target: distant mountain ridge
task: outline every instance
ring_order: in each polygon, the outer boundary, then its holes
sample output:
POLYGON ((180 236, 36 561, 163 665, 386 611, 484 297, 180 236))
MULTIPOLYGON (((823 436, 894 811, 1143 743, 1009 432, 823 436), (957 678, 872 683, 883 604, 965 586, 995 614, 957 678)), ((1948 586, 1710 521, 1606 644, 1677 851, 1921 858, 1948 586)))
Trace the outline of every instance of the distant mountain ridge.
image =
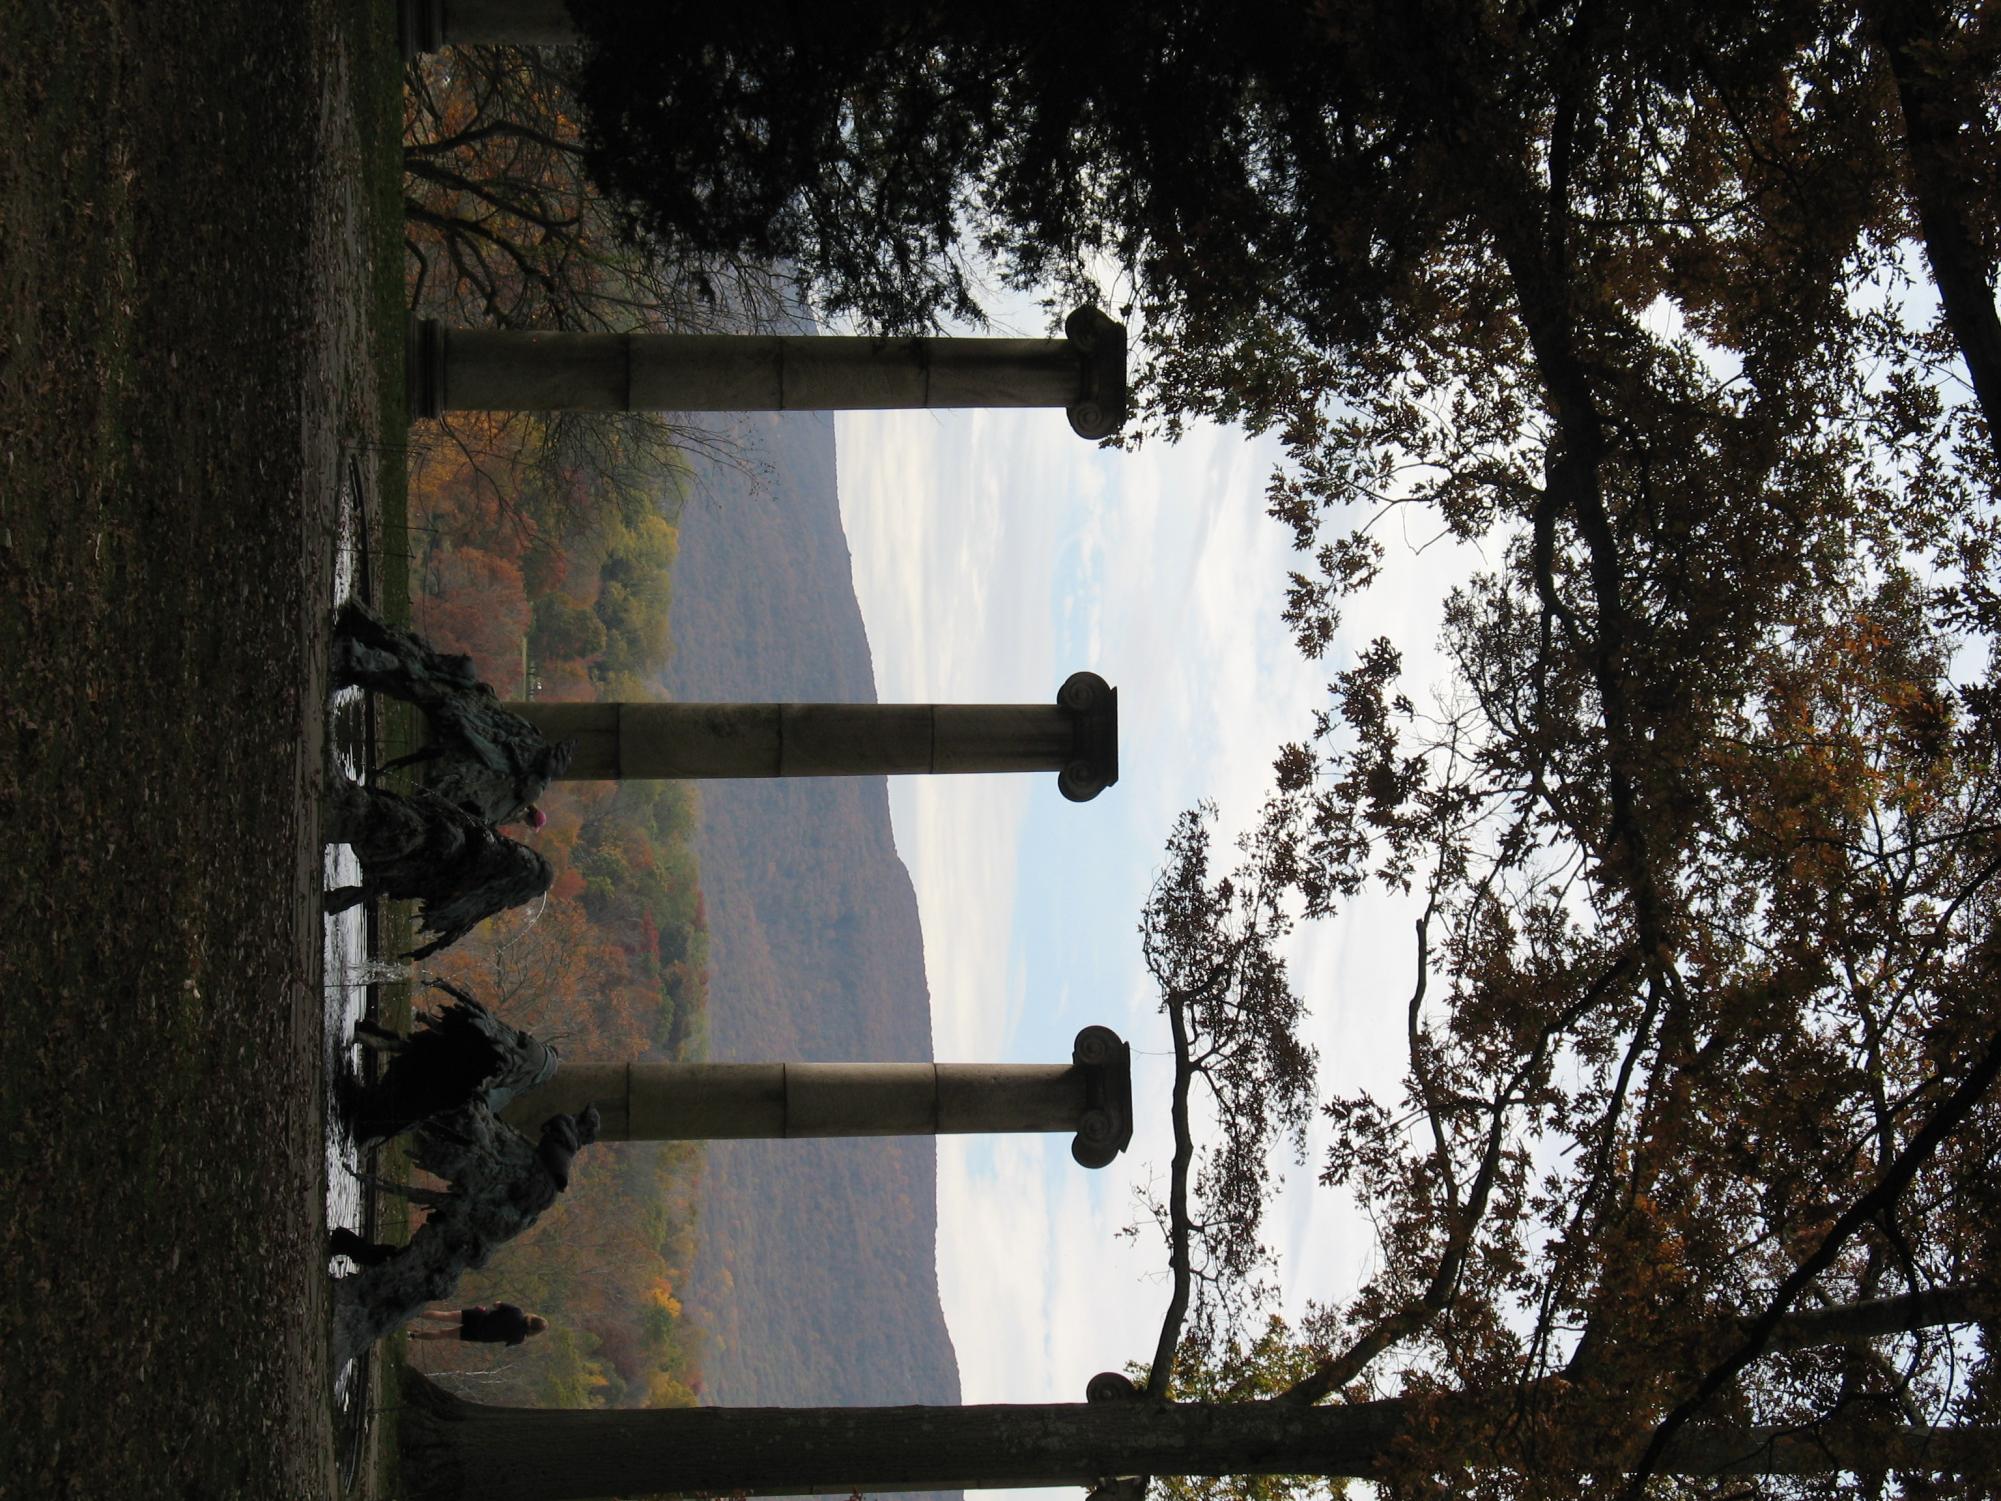
MULTIPOLYGON (((721 1143, 707 1147, 695 1271, 684 1298, 692 1318, 716 1337, 703 1362, 705 1401, 733 1405, 955 1404, 961 1399, 958 1372, 936 1285, 936 1154, 929 1138, 721 1143)), ((697 840, 710 939, 709 1058, 715 1061, 924 1061, 933 1056, 922 938, 913 888, 892 839, 883 778, 705 782, 697 840)), ((740 418, 737 433, 756 475, 707 464, 681 517, 671 619, 675 649, 660 686, 677 700, 876 701, 872 664, 839 515, 832 418, 804 413, 740 418)))

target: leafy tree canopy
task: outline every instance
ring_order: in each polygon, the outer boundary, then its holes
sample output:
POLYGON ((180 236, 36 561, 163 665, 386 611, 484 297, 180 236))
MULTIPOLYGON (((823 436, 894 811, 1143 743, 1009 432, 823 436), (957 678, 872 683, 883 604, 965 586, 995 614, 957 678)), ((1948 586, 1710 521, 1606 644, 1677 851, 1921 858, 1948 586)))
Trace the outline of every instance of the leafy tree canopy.
MULTIPOLYGON (((1160 1211, 1176 1285, 1145 1395, 1234 1393, 1302 1403, 1391 1395, 1426 1406, 1425 1438, 1383 1462, 1392 1495, 1738 1494, 1736 1481, 1645 1478, 1694 1433, 1731 1463, 1733 1433, 1839 1435, 1991 1423, 1995 1391, 1981 1336, 1884 1332, 1852 1312, 1953 1290, 1960 1320, 1993 1305, 2001 783, 1993 645, 2001 345, 1993 304, 2000 22, 1992 7, 1905 3, 1343 0, 1257 9, 1193 3, 1069 10, 883 3, 733 11, 578 0, 592 169, 661 240, 785 256, 824 307, 893 328, 974 312, 975 270, 1064 299, 1109 281, 1144 329, 1151 431, 1209 415, 1281 433, 1290 458, 1267 498, 1302 550, 1284 614, 1310 656, 1334 644, 1344 598, 1375 580, 1382 518, 1407 514, 1482 548, 1488 569, 1449 600, 1442 630, 1453 679, 1439 704, 1416 703, 1388 640, 1339 665, 1312 734, 1279 754, 1272 792, 1233 863, 1216 861, 1202 809, 1178 824, 1141 935, 1177 1045, 1176 1168, 1160 1211), (1259 1243, 1271 1152, 1299 1142, 1316 1086, 1283 944, 1369 886, 1415 899, 1402 1089, 1321 1104, 1337 1131, 1319 1173, 1375 1215, 1381 1261, 1360 1295, 1318 1308, 1295 1335, 1245 1332, 1268 1279, 1259 1243)), ((1907 1494, 1988 1493, 1994 1472, 1897 1482, 1907 1494)), ((1818 1495, 1852 1483, 1826 1475, 1767 1480, 1818 1495)))

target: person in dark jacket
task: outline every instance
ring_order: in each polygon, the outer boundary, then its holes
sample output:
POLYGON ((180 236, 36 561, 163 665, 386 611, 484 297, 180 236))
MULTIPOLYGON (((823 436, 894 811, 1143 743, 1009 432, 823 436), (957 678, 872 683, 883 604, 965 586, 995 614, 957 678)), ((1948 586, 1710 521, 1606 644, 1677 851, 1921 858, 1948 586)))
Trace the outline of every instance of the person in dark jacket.
POLYGON ((518 1347, 529 1337, 547 1330, 548 1321, 540 1314, 526 1314, 514 1304, 501 1303, 491 1307, 476 1306, 458 1310, 421 1310, 415 1317, 436 1321, 449 1327, 410 1330, 412 1340, 438 1340, 455 1338, 467 1342, 499 1343, 518 1347))

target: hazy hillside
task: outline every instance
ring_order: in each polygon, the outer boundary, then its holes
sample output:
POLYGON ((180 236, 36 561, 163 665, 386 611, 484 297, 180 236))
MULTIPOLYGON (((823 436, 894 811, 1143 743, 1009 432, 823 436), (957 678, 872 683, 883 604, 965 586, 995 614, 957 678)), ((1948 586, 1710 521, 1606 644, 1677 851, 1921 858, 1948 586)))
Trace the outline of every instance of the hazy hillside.
MULTIPOLYGON (((708 1149, 695 1269, 686 1299, 691 1316, 717 1338, 703 1365, 707 1401, 735 1404, 956 1403, 957 1367, 936 1291, 934 1153, 930 1141, 712 1143, 708 1149)), ((886 788, 880 779, 704 783, 698 844, 711 950, 710 1055, 711 1060, 923 1060, 933 1056, 916 899, 891 839, 886 788)), ((803 414, 743 419, 747 449, 762 465, 761 482, 712 467, 682 514, 671 618, 675 650, 662 685, 675 699, 875 700, 872 667, 839 518, 832 420, 803 414)))

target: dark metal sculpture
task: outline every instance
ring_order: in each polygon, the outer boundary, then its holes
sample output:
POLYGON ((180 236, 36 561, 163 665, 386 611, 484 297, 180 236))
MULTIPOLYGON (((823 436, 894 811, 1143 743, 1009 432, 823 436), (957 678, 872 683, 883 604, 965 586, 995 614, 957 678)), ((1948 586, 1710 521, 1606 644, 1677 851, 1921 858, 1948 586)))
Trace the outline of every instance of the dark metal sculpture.
POLYGON ((408 1037, 366 1024, 356 1025, 357 1039, 389 1056, 379 1079, 354 1094, 351 1112, 354 1137, 364 1148, 393 1138, 431 1119, 450 1116, 476 1101, 498 1115, 518 1094, 550 1081, 559 1066, 558 1050, 524 1030, 507 1025, 467 992, 440 978, 428 984, 452 999, 435 1013, 422 1013, 408 1037))
POLYGON ((576 1153, 596 1139, 599 1123, 594 1109, 549 1117, 534 1143, 499 1120, 477 1100, 452 1114, 423 1121, 412 1136, 412 1162, 447 1181, 442 1192, 371 1180, 376 1187, 405 1196, 429 1209, 428 1217, 403 1247, 372 1244, 350 1234, 336 1238, 331 1250, 352 1257, 361 1267, 354 1275, 336 1280, 334 1288, 334 1357, 337 1369, 408 1319, 423 1304, 448 1299, 465 1271, 483 1266, 498 1247, 531 1227, 568 1186, 576 1153))
POLYGON ((502 707, 490 685, 476 679, 469 656, 439 652, 419 635, 386 623, 361 601, 350 598, 337 611, 330 663, 332 687, 363 687, 415 704, 425 716, 430 740, 424 747, 385 766, 420 765, 425 786, 451 803, 471 809, 487 822, 498 825, 523 819, 540 822, 535 806, 548 784, 566 768, 574 748, 568 741, 551 744, 526 720, 502 707))
POLYGON ((484 919, 544 895, 554 882, 554 870, 540 853, 499 833, 489 822, 427 787, 401 794, 340 779, 329 789, 325 841, 352 845, 362 866, 363 884, 338 888, 326 893, 325 910, 336 913, 377 895, 419 901, 419 929, 436 937, 403 957, 421 960, 456 941, 484 919))

